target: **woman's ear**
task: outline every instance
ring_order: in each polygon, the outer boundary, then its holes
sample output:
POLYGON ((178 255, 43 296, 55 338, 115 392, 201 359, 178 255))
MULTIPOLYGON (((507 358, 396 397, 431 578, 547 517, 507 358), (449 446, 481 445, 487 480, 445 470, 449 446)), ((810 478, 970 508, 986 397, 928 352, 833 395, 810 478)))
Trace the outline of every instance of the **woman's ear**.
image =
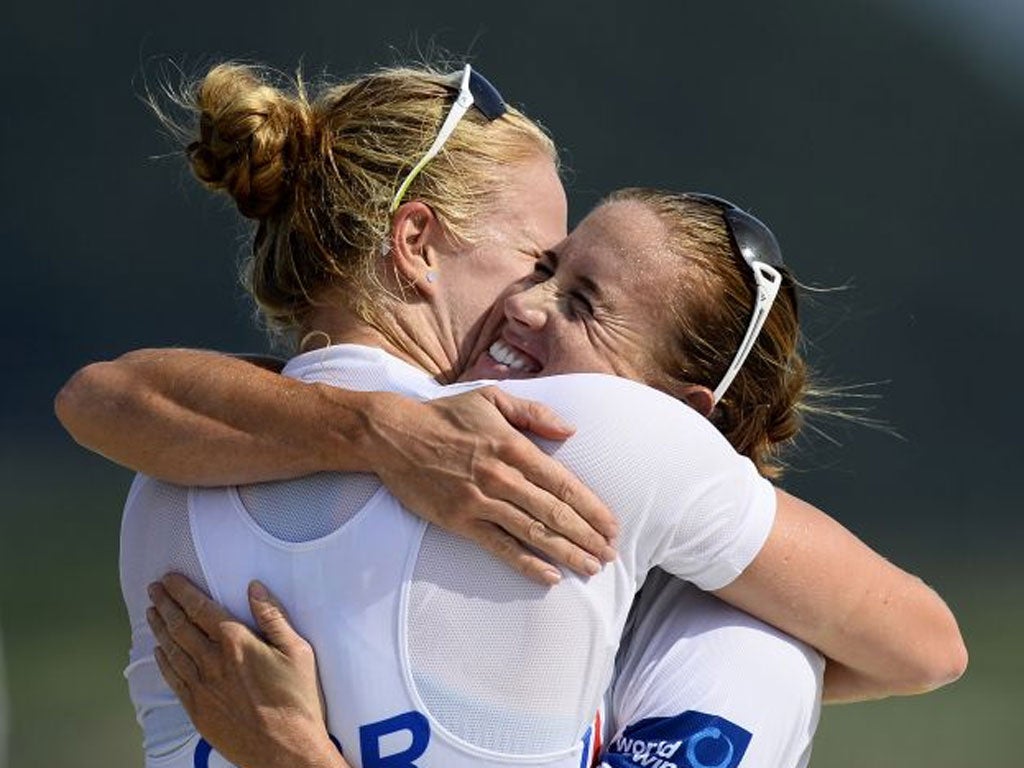
POLYGON ((709 417, 715 406, 714 396, 711 389, 702 385, 690 384, 681 387, 678 396, 692 408, 706 418, 709 417))
POLYGON ((401 205, 393 215, 390 239, 383 247, 385 257, 391 259, 394 271, 402 285, 414 287, 424 296, 434 295, 438 272, 438 244, 444 242, 443 227, 431 208, 422 202, 412 201, 401 205))

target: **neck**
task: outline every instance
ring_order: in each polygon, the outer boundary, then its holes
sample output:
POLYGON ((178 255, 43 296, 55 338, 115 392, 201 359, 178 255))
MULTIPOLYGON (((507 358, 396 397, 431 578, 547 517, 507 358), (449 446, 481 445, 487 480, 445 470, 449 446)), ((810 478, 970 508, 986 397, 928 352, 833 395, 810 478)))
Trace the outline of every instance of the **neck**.
POLYGON ((330 343, 334 344, 349 343, 378 348, 424 371, 442 383, 455 380, 456 355, 453 346, 442 343, 436 321, 425 315, 421 305, 402 305, 383 308, 381 321, 372 324, 365 321, 348 308, 332 303, 318 308, 311 318, 307 336, 308 342, 302 352, 330 343))

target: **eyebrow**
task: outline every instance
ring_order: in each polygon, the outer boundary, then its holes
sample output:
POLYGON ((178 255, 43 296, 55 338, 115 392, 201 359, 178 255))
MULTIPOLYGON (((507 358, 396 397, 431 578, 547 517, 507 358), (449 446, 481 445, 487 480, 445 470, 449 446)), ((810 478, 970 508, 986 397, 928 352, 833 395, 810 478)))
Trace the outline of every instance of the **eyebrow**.
MULTIPOLYGON (((586 292, 590 294, 596 302, 601 303, 604 297, 603 292, 599 284, 590 277, 586 275, 581 275, 576 278, 586 292)), ((559 257, 558 253, 552 250, 546 250, 541 253, 551 264, 554 269, 557 269, 559 262, 559 257)))
POLYGON ((603 299, 603 293, 598 283, 588 276, 582 275, 577 278, 587 292, 592 295, 596 302, 600 303, 603 299))

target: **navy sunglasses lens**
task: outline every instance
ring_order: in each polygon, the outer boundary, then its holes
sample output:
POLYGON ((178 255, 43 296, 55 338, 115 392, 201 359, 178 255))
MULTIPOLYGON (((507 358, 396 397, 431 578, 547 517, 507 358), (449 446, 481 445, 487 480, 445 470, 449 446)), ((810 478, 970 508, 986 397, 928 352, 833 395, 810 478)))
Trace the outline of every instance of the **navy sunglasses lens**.
POLYGON ((470 74, 469 88, 474 100, 474 106, 486 117, 490 120, 494 120, 502 116, 507 110, 506 104, 497 90, 485 77, 473 69, 470 74))
POLYGON ((761 221, 726 199, 713 195, 701 193, 686 193, 688 197, 717 206, 722 209, 723 217, 727 223, 734 241, 741 254, 752 253, 753 259, 776 267, 784 266, 781 249, 771 230, 761 221))
POLYGON ((754 259, 775 267, 780 267, 784 265, 780 247, 772 232, 760 220, 740 209, 734 207, 724 211, 723 215, 730 227, 737 245, 743 253, 752 252, 754 259))

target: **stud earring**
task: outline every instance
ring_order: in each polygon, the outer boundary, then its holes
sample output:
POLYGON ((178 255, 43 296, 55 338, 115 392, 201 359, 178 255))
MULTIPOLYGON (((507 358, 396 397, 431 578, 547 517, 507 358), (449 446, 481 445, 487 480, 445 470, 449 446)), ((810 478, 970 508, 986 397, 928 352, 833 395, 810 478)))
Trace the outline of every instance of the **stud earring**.
POLYGON ((438 281, 438 276, 437 271, 431 270, 426 273, 425 278, 428 283, 434 283, 438 281))

